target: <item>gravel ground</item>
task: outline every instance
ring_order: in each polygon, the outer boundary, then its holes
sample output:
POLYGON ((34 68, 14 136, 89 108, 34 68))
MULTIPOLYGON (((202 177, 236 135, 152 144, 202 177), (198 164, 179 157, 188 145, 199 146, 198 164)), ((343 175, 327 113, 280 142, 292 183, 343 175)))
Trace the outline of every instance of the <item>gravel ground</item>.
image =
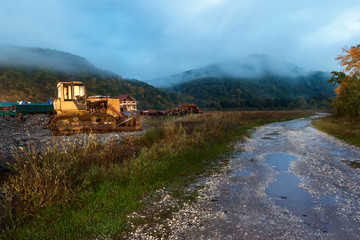
POLYGON ((129 220, 135 229, 125 238, 132 239, 360 239, 360 185, 359 168, 350 168, 360 164, 360 150, 313 128, 310 123, 312 118, 272 124, 260 127, 243 143, 238 144, 232 158, 216 173, 210 176, 203 176, 184 190, 190 195, 195 189, 198 194, 194 201, 184 202, 179 198, 171 197, 169 189, 158 190, 154 199, 144 198, 147 208, 142 211, 131 214, 129 220))
MULTIPOLYGON (((52 132, 46 127, 49 116, 49 115, 39 114, 35 115, 30 115, 24 116, 24 122, 17 122, 16 118, 11 118, 7 119, 0 117, 0 139, 2 139, 0 142, 0 164, 3 164, 12 160, 15 152, 19 151, 19 147, 26 147, 30 144, 32 148, 36 148, 40 150, 52 146, 56 143, 63 143, 71 145, 74 143, 81 144, 89 137, 89 134, 82 134, 66 136, 52 136, 52 132)), ((91 138, 94 138, 102 142, 109 140, 110 141, 114 140, 119 141, 126 136, 143 134, 144 131, 140 131, 136 132, 121 132, 97 134, 91 134, 91 138)), ((149 126, 145 126, 143 128, 145 129, 149 126)))

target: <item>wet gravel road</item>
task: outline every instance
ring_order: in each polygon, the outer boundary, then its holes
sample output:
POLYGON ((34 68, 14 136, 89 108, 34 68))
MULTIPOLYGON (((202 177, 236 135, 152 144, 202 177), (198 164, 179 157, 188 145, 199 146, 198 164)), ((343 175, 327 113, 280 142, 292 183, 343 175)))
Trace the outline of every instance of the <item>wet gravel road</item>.
MULTIPOLYGON (((195 201, 186 205, 159 225, 151 227, 139 227, 129 238, 142 239, 154 239, 158 238, 171 239, 360 239, 360 168, 360 149, 346 144, 315 129, 310 125, 313 117, 286 122, 276 123, 263 126, 254 131, 250 138, 237 146, 238 151, 230 160, 229 164, 223 167, 220 172, 211 176, 201 178, 189 188, 201 187, 199 194, 195 201)), ((161 203, 168 201, 169 205, 177 203, 165 193, 161 203)))

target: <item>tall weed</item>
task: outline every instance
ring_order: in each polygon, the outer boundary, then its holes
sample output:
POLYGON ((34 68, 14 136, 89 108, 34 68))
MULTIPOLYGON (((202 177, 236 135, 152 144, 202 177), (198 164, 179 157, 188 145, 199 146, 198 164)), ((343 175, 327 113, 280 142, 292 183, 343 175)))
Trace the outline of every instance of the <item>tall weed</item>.
POLYGON ((83 145, 67 142, 63 143, 57 143, 52 147, 48 147, 41 155, 35 146, 29 145, 23 148, 20 146, 21 152, 15 155, 15 159, 11 167, 14 173, 13 175, 9 175, 1 185, 0 190, 3 194, 5 198, 1 200, 1 205, 5 209, 5 213, 0 222, 0 226, 5 227, 5 225, 15 227, 29 220, 38 215, 40 211, 54 205, 67 205, 72 202, 76 201, 76 195, 81 191, 85 191, 92 188, 98 182, 110 175, 119 174, 112 166, 121 164, 127 159, 134 157, 138 147, 133 144, 133 139, 129 138, 121 144, 114 142, 110 142, 100 143, 90 136, 89 136, 83 145))
POLYGON ((39 210, 56 203, 66 204, 77 190, 74 186, 74 181, 78 159, 72 157, 62 153, 50 151, 43 155, 39 155, 36 151, 30 148, 26 149, 22 148, 23 154, 16 156, 14 164, 12 166, 14 174, 9 176, 5 182, 1 185, 1 191, 5 195, 2 203, 6 209, 7 222, 20 223, 29 218, 37 214, 39 210))

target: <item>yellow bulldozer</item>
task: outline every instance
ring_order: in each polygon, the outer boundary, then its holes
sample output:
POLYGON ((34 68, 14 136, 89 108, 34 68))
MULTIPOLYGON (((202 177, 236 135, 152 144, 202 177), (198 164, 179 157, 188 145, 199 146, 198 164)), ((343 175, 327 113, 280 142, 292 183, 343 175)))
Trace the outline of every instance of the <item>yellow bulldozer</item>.
POLYGON ((72 82, 59 82, 57 85, 57 97, 54 101, 54 108, 55 114, 48 120, 48 128, 53 131, 53 135, 68 135, 83 132, 92 132, 97 133, 117 131, 137 131, 141 130, 141 123, 139 114, 136 112, 122 112, 120 106, 120 99, 116 98, 110 98, 107 96, 95 96, 87 98, 85 88, 84 82, 74 81, 72 82))

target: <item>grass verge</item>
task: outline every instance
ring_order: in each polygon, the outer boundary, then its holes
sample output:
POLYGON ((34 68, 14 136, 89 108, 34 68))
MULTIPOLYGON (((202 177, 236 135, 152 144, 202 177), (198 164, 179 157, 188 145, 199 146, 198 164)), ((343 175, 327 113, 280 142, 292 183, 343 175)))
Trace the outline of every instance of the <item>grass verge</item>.
POLYGON ((325 132, 338 138, 350 144, 360 147, 360 122, 353 119, 351 119, 344 117, 327 116, 327 117, 320 118, 312 121, 313 126, 320 130, 325 132))
POLYGON ((61 239, 108 238, 120 238, 129 228, 126 215, 141 208, 141 199, 149 193, 159 188, 180 185, 185 183, 208 170, 212 163, 217 162, 221 154, 231 151, 231 143, 240 139, 252 128, 269 122, 287 120, 311 114, 310 112, 296 111, 263 111, 243 112, 210 112, 199 115, 190 115, 182 117, 154 118, 147 121, 155 126, 140 137, 128 137, 120 144, 113 142, 100 143, 90 139, 83 145, 55 146, 39 155, 33 145, 23 149, 23 153, 17 156, 12 168, 16 174, 8 176, 0 187, 4 196, 1 202, 6 214, 1 218, 2 238, 23 239, 61 239))

